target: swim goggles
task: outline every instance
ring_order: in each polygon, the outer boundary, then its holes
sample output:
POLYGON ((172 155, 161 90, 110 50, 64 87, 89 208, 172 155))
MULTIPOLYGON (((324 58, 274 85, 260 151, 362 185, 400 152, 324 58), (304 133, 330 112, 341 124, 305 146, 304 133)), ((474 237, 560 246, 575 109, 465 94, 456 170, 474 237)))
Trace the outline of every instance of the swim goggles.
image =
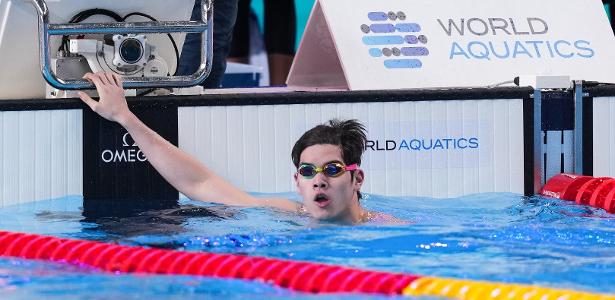
POLYGON ((357 170, 359 166, 355 163, 347 166, 340 162, 330 162, 320 167, 316 167, 315 165, 307 163, 302 163, 299 167, 297 171, 298 174, 307 179, 311 179, 321 172, 328 177, 336 177, 341 176, 344 172, 349 171, 357 170))

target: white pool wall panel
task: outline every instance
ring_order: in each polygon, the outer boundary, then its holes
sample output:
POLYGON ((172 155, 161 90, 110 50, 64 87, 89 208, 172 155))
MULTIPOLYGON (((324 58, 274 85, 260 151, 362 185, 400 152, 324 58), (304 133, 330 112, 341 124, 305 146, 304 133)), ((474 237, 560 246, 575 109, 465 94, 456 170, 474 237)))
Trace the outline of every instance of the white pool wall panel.
POLYGON ((603 176, 615 177, 615 97, 601 97, 593 99, 593 175, 598 177, 603 176))
POLYGON ((196 157, 232 183, 247 191, 268 193, 294 191, 292 176, 295 171, 290 155, 293 144, 307 130, 332 118, 348 119, 355 118, 366 124, 368 131, 368 139, 399 140, 409 137, 478 136, 482 145, 475 151, 445 151, 420 154, 402 151, 368 151, 364 154, 362 167, 366 172, 365 192, 394 196, 410 195, 444 198, 484 192, 506 192, 523 193, 523 101, 519 99, 508 100, 473 100, 314 104, 239 106, 179 107, 179 146, 196 157))
POLYGON ((38 200, 82 194, 82 110, 41 110, 39 111, 4 111, 0 113, 0 206, 5 206, 38 200))
MULTIPOLYGON (((415 137, 428 138, 447 136, 478 136, 481 144, 474 152, 450 151, 416 153, 411 151, 368 151, 364 154, 362 167, 366 172, 365 192, 394 196, 422 196, 444 198, 484 192, 504 192, 523 193, 523 100, 456 100, 450 101, 384 102, 278 105, 179 107, 179 145, 219 174, 246 191, 267 193, 295 191, 292 176, 295 170, 290 157, 291 147, 305 131, 332 118, 361 120, 367 127, 369 140, 398 140, 415 137)), ((10 111, 0 112, 0 168, 0 206, 73 195, 82 195, 83 177, 82 113, 80 109, 68 110, 10 111)))

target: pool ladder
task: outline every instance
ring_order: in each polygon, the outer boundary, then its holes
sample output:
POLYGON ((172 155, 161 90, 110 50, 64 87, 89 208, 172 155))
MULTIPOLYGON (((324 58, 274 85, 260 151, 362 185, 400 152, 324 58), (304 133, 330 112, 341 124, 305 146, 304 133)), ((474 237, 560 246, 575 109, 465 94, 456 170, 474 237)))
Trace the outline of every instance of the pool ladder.
POLYGON ((49 8, 44 0, 30 0, 37 10, 39 20, 38 24, 39 38, 39 51, 41 66, 41 71, 46 81, 55 88, 63 90, 93 89, 94 85, 84 79, 70 80, 58 78, 51 68, 51 55, 49 47, 51 36, 57 36, 91 34, 140 34, 163 33, 201 33, 201 62, 196 72, 190 75, 175 76, 124 77, 124 88, 132 89, 141 88, 182 87, 194 86, 202 82, 208 75, 211 70, 213 51, 213 23, 213 0, 201 0, 202 19, 197 21, 163 21, 108 23, 93 23, 81 24, 77 23, 59 24, 49 24, 49 8))

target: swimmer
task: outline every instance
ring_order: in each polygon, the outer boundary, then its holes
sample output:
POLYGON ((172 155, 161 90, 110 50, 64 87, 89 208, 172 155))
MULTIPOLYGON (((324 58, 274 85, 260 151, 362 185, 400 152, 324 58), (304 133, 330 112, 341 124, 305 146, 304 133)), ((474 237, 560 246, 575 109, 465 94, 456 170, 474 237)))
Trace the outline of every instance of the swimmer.
POLYGON ((87 73, 83 78, 91 82, 96 86, 100 99, 96 101, 83 92, 79 92, 80 98, 95 112, 107 120, 116 122, 126 129, 154 168, 176 189, 191 199, 234 206, 267 207, 309 215, 316 219, 348 224, 358 224, 367 222, 390 223, 397 223, 397 219, 383 213, 369 211, 362 207, 360 190, 365 179, 364 171, 360 169, 361 156, 365 149, 366 135, 364 126, 355 120, 339 121, 333 120, 313 128, 304 133, 294 145, 291 155, 297 171, 294 175, 295 188, 303 200, 302 204, 288 199, 272 198, 257 198, 237 188, 210 170, 199 161, 170 143, 144 124, 129 110, 122 86, 122 79, 117 73, 87 73))

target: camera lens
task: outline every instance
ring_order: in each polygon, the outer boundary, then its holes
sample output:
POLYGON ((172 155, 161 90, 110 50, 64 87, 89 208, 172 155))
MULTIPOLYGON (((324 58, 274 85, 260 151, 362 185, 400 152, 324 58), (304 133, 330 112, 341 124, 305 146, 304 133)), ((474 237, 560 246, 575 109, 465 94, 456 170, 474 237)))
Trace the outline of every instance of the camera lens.
POLYGON ((129 38, 122 41, 119 51, 122 59, 129 64, 135 64, 140 60, 143 55, 143 47, 141 43, 137 40, 133 38, 129 38))

